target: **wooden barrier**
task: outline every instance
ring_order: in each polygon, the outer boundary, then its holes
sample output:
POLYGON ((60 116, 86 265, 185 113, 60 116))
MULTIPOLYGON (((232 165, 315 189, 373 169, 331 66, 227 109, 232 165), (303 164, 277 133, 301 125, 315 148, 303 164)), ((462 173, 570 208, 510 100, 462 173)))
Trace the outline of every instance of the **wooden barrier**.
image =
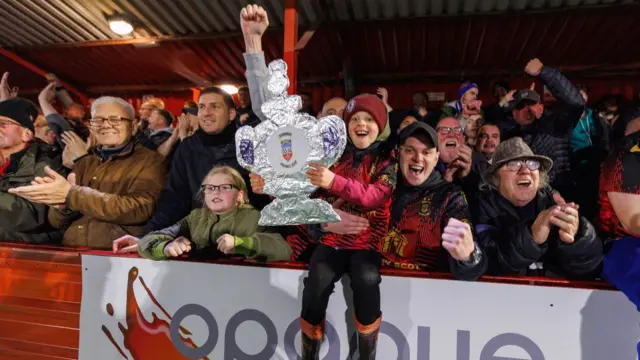
MULTIPOLYGON (((110 252, 75 248, 28 246, 0 243, 0 359, 40 359, 47 360, 78 359, 80 312, 82 289, 82 275, 81 254, 113 256, 110 252)), ((607 282, 581 282, 557 279, 526 277, 485 277, 480 281, 548 286, 576 287, 590 289, 614 289, 607 282)), ((451 274, 417 272, 398 269, 383 269, 382 275, 446 279, 452 279, 451 274)), ((264 266, 288 269, 304 269, 306 265, 299 263, 281 263, 265 265, 231 259, 215 262, 224 264, 252 266, 264 266)))

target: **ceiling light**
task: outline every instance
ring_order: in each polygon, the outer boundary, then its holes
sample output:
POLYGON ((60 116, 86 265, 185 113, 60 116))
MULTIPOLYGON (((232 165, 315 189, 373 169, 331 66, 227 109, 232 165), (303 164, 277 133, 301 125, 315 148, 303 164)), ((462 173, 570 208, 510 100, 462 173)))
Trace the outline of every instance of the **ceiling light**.
POLYGON ((133 26, 128 22, 123 19, 114 19, 109 21, 109 25, 111 30, 115 33, 119 35, 126 35, 130 34, 133 30, 133 26))
POLYGON ((237 94, 238 93, 238 89, 236 86, 226 84, 228 85, 221 85, 220 88, 224 91, 231 95, 237 94))

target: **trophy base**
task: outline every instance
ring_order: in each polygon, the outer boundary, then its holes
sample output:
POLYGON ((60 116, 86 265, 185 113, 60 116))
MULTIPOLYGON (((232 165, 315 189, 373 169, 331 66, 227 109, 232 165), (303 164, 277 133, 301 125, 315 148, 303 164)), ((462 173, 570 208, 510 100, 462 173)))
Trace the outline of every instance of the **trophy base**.
POLYGON ((261 217, 259 221, 259 226, 285 226, 334 222, 340 221, 340 217, 328 202, 319 199, 299 198, 276 198, 273 202, 266 206, 261 212, 261 217))

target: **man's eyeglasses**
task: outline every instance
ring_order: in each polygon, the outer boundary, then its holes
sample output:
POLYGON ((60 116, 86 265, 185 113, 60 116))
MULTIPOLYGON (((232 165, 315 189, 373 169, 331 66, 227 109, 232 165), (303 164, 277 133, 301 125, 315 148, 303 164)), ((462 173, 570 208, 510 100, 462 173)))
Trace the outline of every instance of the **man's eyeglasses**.
POLYGON ((91 127, 98 128, 102 127, 104 124, 106 120, 111 126, 116 127, 120 125, 125 121, 133 122, 132 121, 134 120, 126 118, 117 116, 111 116, 109 117, 97 117, 90 119, 89 123, 91 127))
POLYGON ((230 192, 237 188, 236 186, 229 184, 214 185, 206 184, 208 185, 203 185, 201 186, 202 192, 203 190, 205 194, 212 194, 216 192, 221 192, 223 193, 230 192))
POLYGON ((539 170, 541 165, 539 161, 537 160, 530 159, 526 160, 513 160, 506 163, 506 165, 507 169, 511 171, 516 172, 520 171, 520 170, 524 164, 527 168, 532 171, 539 170))
POLYGON ((443 135, 447 135, 452 132, 456 135, 461 134, 463 131, 462 127, 453 127, 455 128, 449 127, 437 127, 436 130, 439 134, 443 135))
POLYGON ((21 125, 15 122, 3 120, 0 120, 0 127, 3 128, 12 125, 21 126, 21 125))

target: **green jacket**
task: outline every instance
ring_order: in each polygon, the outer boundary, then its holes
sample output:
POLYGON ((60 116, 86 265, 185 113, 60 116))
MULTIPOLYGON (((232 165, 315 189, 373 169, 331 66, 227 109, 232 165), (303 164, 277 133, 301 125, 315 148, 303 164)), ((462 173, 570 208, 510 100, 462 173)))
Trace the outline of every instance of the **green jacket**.
POLYGON ((205 208, 195 209, 186 217, 174 225, 164 229, 149 233, 140 240, 138 248, 141 257, 156 260, 167 259, 163 249, 169 242, 179 237, 184 237, 190 240, 192 249, 200 249, 210 246, 217 246, 216 241, 221 235, 229 234, 235 237, 235 254, 243 255, 247 258, 268 262, 289 260, 291 255, 291 248, 279 233, 258 225, 260 212, 252 207, 244 206, 224 215, 216 215, 205 208))
POLYGON ((16 171, 7 173, 0 179, 0 241, 26 243, 59 243, 62 237, 60 231, 51 227, 47 219, 48 206, 31 202, 19 196, 8 193, 8 189, 23 186, 30 185, 36 176, 45 176, 44 170, 46 166, 66 177, 67 170, 63 168, 59 151, 52 147, 39 141, 35 140, 26 151, 19 161, 19 165, 16 171))

